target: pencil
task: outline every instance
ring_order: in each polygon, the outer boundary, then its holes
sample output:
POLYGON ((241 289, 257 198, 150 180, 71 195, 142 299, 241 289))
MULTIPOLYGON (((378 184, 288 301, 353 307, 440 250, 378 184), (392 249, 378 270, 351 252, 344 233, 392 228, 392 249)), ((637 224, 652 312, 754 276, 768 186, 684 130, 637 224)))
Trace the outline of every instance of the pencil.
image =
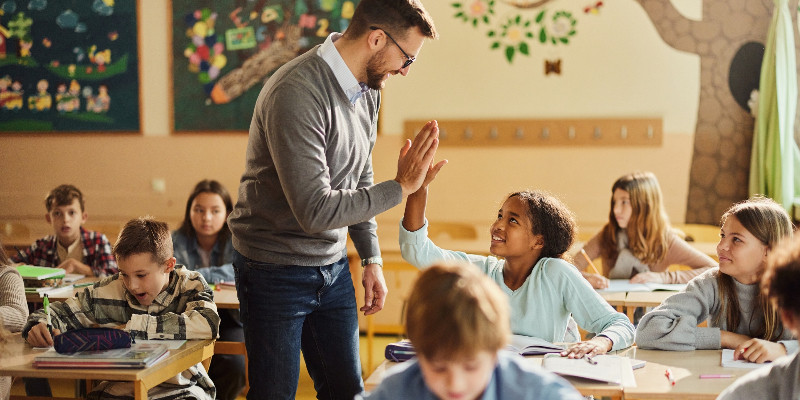
POLYGON ((580 251, 582 255, 586 260, 588 263, 589 268, 591 269, 593 273, 600 275, 602 275, 601 274, 593 263, 584 249, 581 249, 580 251))

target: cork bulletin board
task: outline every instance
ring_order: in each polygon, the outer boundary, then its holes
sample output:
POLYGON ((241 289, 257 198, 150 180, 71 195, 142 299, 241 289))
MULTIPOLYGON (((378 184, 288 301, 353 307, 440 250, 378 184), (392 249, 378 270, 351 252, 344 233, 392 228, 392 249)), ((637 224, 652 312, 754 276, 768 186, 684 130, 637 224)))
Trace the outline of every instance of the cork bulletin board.
POLYGON ((137 2, 105 0, 90 1, 84 0, 17 0, 0 2, 0 132, 140 132, 139 79, 137 36, 137 2))
POLYGON ((172 39, 172 98, 173 116, 172 127, 175 132, 222 131, 248 131, 255 101, 266 79, 280 66, 325 40, 331 32, 345 31, 359 0, 171 0, 172 39))

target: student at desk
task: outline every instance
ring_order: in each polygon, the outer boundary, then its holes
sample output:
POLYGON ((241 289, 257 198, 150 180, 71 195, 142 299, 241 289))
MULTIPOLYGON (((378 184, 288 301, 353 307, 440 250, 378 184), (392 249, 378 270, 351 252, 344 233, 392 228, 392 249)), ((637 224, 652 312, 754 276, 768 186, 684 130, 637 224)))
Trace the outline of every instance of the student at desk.
MULTIPOLYGON (((212 292, 200 274, 176 265, 168 224, 148 218, 130 220, 124 227, 113 250, 119 262, 120 273, 104 279, 64 302, 54 302, 49 309, 54 333, 99 325, 113 327, 124 323, 124 329, 136 338, 151 339, 216 339, 219 320, 212 292)), ((217 391, 202 364, 198 363, 160 385, 149 390, 148 397, 152 399, 179 398, 214 399, 217 391)), ((23 336, 31 346, 52 346, 53 340, 47 328, 45 310, 38 310, 31 314, 23 331, 23 336)), ((133 396, 133 385, 129 382, 106 382, 97 386, 87 397, 91 399, 110 399, 133 396)))
POLYGON ((45 199, 47 212, 45 216, 47 223, 51 225, 54 231, 53 235, 38 240, 29 248, 12 257, 12 261, 32 265, 63 268, 68 273, 82 274, 88 276, 105 277, 117 273, 117 265, 111 250, 110 244, 105 235, 99 232, 85 230, 82 226, 86 221, 88 216, 85 210, 84 198, 80 190, 72 185, 60 185, 51 191, 45 199))
POLYGON ((717 264, 712 258, 695 249, 679 236, 670 225, 664 209, 661 190, 656 176, 650 172, 636 172, 622 176, 616 180, 612 187, 611 209, 609 213, 609 220, 602 230, 589 240, 582 248, 591 260, 601 256, 602 264, 602 275, 585 271, 590 262, 582 257, 573 257, 575 265, 594 288, 600 289, 608 287, 608 277, 615 279, 630 279, 632 283, 656 282, 661 283, 685 283, 717 264), (672 264, 688 265, 693 270, 675 271, 666 271, 672 264))
POLYGON ((668 298, 659 306, 642 317, 637 329, 636 342, 639 347, 649 349, 687 351, 698 349, 735 349, 735 355, 753 362, 762 363, 797 351, 798 343, 791 331, 782 326, 775 307, 760 293, 759 282, 765 268, 767 258, 777 244, 783 239, 792 236, 792 226, 789 216, 782 207, 770 199, 756 198, 732 205, 723 215, 720 241, 717 246, 720 268, 710 270, 690 281, 685 290, 668 298), (702 321, 708 321, 708 327, 697 327, 702 321))
POLYGON ((425 216, 428 187, 438 171, 431 168, 420 190, 408 197, 400 231, 401 254, 406 261, 420 269, 442 260, 464 260, 475 264, 495 281, 511 300, 511 327, 514 334, 538 337, 551 342, 578 341, 579 337, 568 335, 568 327, 572 316, 583 329, 597 334, 594 338, 576 344, 565 350, 565 355, 576 358, 629 347, 633 342, 634 328, 626 316, 614 310, 580 275, 575 267, 561 258, 574 241, 576 228, 575 221, 569 209, 553 196, 539 191, 513 193, 507 197, 491 227, 491 252, 494 256, 488 257, 441 249, 427 237, 427 223, 425 216))
POLYGON ((409 337, 416 351, 417 358, 391 369, 376 390, 365 397, 371 400, 402 399, 521 400, 577 400, 583 398, 567 381, 553 374, 531 366, 521 357, 510 352, 501 351, 508 343, 510 334, 508 301, 496 285, 476 268, 465 261, 451 264, 437 264, 422 272, 410 293, 405 321, 409 337))
MULTIPOLYGON (((2 347, 8 334, 21 331, 28 315, 28 310, 24 291, 23 280, 12 264, 4 251, 0 251, 0 355, 2 355, 2 347)), ((12 381, 11 377, 5 376, 0 376, 0 400, 4 400, 8 398, 12 381)), ((4 248, 0 243, 0 249, 4 248)))
MULTIPOLYGON (((184 219, 179 229, 172 232, 174 252, 178 264, 184 265, 189 269, 199 272, 208 283, 233 282, 235 278, 233 266, 233 247, 231 241, 231 233, 226 220, 233 208, 231 197, 225 187, 215 180, 203 180, 197 184, 187 200, 184 219)), ((217 387, 217 398, 223 400, 234 400, 243 389, 246 383, 245 359, 243 355, 219 354, 213 356, 209 370, 209 375, 217 387)), ((220 320, 219 341, 244 342, 244 335, 238 309, 219 310, 220 320)))
MULTIPOLYGON (((768 266, 760 285, 764 294, 778 310, 785 329, 791 330, 795 336, 800 335, 800 298, 797 294, 797 290, 800 286, 800 235, 781 245, 770 255, 767 262, 768 266)), ((720 394, 719 400, 747 400, 759 398, 776 399, 800 399, 800 354, 778 358, 769 366, 755 370, 742 377, 720 394)))

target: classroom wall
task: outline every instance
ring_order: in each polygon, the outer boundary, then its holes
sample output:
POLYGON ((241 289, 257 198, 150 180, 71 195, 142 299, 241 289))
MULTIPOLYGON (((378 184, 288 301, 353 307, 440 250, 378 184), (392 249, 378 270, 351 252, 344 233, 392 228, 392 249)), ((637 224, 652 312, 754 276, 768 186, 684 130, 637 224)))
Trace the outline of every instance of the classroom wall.
MULTIPOLYGON (((501 148, 441 148, 438 157, 450 160, 432 188, 429 210, 430 219, 489 221, 505 193, 523 188, 547 189, 561 196, 584 225, 598 225, 607 218, 610 185, 619 175, 634 170, 653 170, 660 178, 669 215, 676 222, 682 222, 686 207, 689 165, 697 107, 699 72, 697 57, 677 52, 664 44, 639 6, 633 2, 612 2, 591 18, 582 16, 579 34, 569 46, 532 48, 531 57, 520 57, 510 64, 490 47, 484 33, 452 17, 450 2, 426 1, 442 38, 426 44, 408 77, 391 77, 384 93, 382 134, 375 149, 374 162, 377 180, 393 179, 404 119, 441 118, 663 117, 665 137, 661 147, 501 148), (543 63, 546 58, 562 58, 562 75, 543 75, 543 63)), ((90 218, 115 219, 147 214, 175 221, 183 216, 185 199, 195 182, 204 178, 217 178, 235 193, 244 164, 246 134, 171 134, 167 1, 141 0, 141 45, 142 135, 23 135, 3 134, 0 141, 0 222, 23 218, 41 218, 44 212, 42 201, 47 191, 60 183, 73 182, 86 193, 90 218), (153 189, 153 182, 165 184, 163 193, 153 189)), ((387 221, 397 221, 403 210, 400 206, 379 217, 387 221)), ((551 1, 552 7, 581 8, 569 0, 551 1)), ((683 13, 696 16, 700 10, 680 1, 683 13)))

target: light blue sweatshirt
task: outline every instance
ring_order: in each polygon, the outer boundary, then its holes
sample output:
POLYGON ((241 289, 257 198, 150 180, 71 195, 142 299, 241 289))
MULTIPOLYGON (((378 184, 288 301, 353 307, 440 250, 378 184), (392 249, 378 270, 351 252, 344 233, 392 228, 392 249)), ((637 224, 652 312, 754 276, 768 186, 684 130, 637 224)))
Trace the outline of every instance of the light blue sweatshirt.
POLYGON ((441 249, 434 244, 427 236, 427 220, 424 226, 415 232, 408 231, 400 223, 400 234, 399 238, 402 256, 405 260, 418 268, 426 268, 436 262, 444 260, 465 260, 475 265, 496 282, 509 297, 511 309, 511 329, 514 334, 533 336, 552 342, 563 341, 571 315, 582 329, 610 338, 613 343, 612 351, 628 347, 634 342, 634 327, 626 316, 616 311, 594 290, 573 265, 561 259, 551 258, 541 258, 534 267, 530 275, 519 289, 511 290, 504 284, 503 269, 505 261, 492 256, 488 257, 441 249))

